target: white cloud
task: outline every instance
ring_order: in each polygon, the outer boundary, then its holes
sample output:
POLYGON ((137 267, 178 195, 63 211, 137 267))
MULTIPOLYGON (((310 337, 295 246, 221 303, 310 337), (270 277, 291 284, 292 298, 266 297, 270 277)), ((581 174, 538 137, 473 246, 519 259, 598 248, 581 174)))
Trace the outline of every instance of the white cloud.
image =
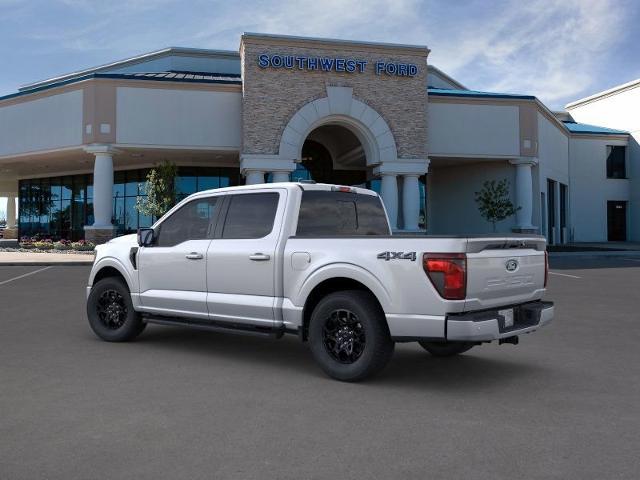
MULTIPOLYGON (((46 52, 65 50, 95 54, 98 63, 171 45, 234 49, 238 48, 240 33, 246 31, 420 44, 427 44, 433 50, 429 61, 452 75, 470 88, 534 94, 554 107, 587 93, 592 93, 600 75, 609 74, 605 66, 611 51, 624 39, 630 11, 638 8, 631 0, 503 0, 489 2, 478 0, 457 1, 437 0, 269 0, 256 2, 195 0, 188 2, 176 0, 112 0, 108 2, 89 0, 60 0, 46 3, 48 9, 53 5, 68 18, 41 19, 39 9, 33 9, 31 14, 36 21, 24 35, 46 52)), ((70 70, 89 65, 75 65, 70 70)))
POLYGON ((565 0, 561 2, 546 0, 530 0, 525 3, 518 2, 505 9, 493 20, 486 23, 468 24, 463 34, 452 40, 452 44, 441 53, 434 56, 443 68, 463 76, 462 81, 476 88, 498 91, 529 93, 537 95, 544 101, 557 107, 560 101, 576 97, 591 90, 597 79, 599 66, 606 61, 607 54, 622 40, 627 11, 611 0, 565 0))
POLYGON ((193 34, 193 40, 214 48, 224 42, 227 48, 237 48, 237 36, 243 30, 276 33, 425 44, 433 50, 430 61, 472 88, 498 91, 534 94, 555 108, 563 102, 594 90, 598 67, 621 39, 629 10, 615 0, 541 0, 465 3, 448 2, 449 8, 442 8, 443 2, 421 2, 410 0, 373 0, 365 2, 348 0, 306 1, 288 1, 262 4, 257 8, 249 9, 242 3, 215 13, 206 26, 193 34))

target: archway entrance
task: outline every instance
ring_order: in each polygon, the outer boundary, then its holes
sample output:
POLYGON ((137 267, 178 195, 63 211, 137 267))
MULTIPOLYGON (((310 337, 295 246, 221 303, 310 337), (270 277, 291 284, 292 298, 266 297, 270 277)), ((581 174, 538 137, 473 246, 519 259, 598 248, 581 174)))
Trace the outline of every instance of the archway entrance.
POLYGON ((359 139, 352 131, 342 125, 334 124, 327 124, 316 128, 310 132, 303 144, 300 164, 297 171, 298 174, 319 183, 332 183, 346 185, 355 185, 371 187, 371 169, 367 167, 365 152, 359 139))

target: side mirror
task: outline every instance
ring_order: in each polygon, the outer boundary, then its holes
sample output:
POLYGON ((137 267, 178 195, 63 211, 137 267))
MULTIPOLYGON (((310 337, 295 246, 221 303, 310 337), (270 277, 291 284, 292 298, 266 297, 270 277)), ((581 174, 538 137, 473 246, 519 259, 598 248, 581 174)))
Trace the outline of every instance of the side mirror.
POLYGON ((139 228, 137 235, 138 245, 142 247, 149 247, 154 244, 156 239, 154 230, 151 228, 139 228))

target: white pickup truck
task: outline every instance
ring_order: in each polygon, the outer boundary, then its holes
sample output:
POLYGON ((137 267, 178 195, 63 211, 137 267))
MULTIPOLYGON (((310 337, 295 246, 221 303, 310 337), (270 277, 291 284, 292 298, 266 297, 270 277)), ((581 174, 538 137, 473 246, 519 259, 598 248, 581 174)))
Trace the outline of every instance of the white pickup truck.
POLYGON ((542 301, 548 272, 545 238, 538 236, 392 236, 382 201, 374 191, 358 188, 300 182, 235 187, 199 192, 184 199, 150 228, 99 245, 87 288, 87 310, 90 327, 105 341, 128 341, 138 336, 148 323, 182 325, 220 331, 279 337, 288 332, 309 343, 314 359, 329 376, 344 381, 358 381, 378 372, 389 362, 396 342, 416 341, 434 356, 456 355, 484 342, 517 343, 519 335, 536 330, 553 320, 553 303, 542 301))

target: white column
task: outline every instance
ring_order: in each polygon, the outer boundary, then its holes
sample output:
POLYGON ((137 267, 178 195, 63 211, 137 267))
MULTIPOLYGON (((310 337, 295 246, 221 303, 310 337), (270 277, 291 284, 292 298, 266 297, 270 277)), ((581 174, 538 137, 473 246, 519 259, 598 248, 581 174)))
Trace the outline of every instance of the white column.
POLYGON ((7 229, 14 229, 16 226, 16 207, 15 196, 10 195, 7 199, 6 220, 6 225, 7 229))
POLYGON ((398 197, 397 177, 395 173, 381 173, 381 194, 387 213, 391 227, 393 230, 397 229, 398 197))
POLYGON ((117 151, 109 145, 91 145, 85 147, 85 151, 94 155, 93 203, 94 217, 94 222, 92 226, 85 227, 85 229, 98 230, 109 230, 113 229, 112 221, 113 211, 113 185, 114 179, 113 160, 113 156, 117 151))
POLYGON ((516 169, 516 181, 515 188, 516 208, 520 207, 516 214, 516 229, 521 230, 534 230, 537 228, 532 224, 533 204, 533 183, 532 166, 537 163, 537 159, 524 157, 518 159, 510 160, 511 164, 515 165, 516 169))
POLYGON ((403 177, 403 190, 402 194, 403 200, 403 214, 404 230, 411 231, 418 231, 420 208, 419 174, 405 174, 403 177))
POLYGON ((288 182, 290 181, 289 176, 289 172, 287 171, 273 171, 272 174, 273 183, 288 182))
POLYGON ((261 170, 246 170, 245 173, 245 184, 248 185, 260 184, 264 183, 264 176, 265 172, 261 170))
POLYGON ((111 153, 96 153, 94 165, 94 188, 93 197, 94 219, 93 227, 104 228, 108 228, 112 226, 113 206, 113 179, 114 175, 113 168, 113 161, 111 153))
POLYGON ((240 159, 240 172, 245 178, 245 184, 248 185, 265 183, 264 174, 268 172, 272 173, 272 182, 289 182, 289 173, 295 169, 295 162, 291 159, 282 158, 278 155, 248 154, 241 154, 240 159))

